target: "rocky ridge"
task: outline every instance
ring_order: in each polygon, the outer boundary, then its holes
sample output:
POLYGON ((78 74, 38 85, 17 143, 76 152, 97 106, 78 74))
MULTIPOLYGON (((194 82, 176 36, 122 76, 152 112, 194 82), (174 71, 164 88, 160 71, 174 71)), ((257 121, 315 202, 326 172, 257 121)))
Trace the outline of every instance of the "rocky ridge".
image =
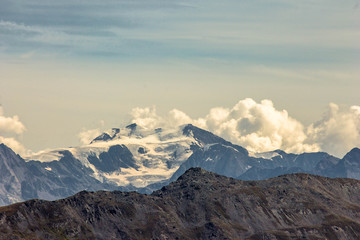
POLYGON ((104 192, 81 192, 71 197, 56 201, 32 200, 0 208, 0 236, 5 239, 173 239, 346 239, 360 239, 360 181, 352 179, 334 179, 306 174, 292 174, 261 181, 242 181, 226 177, 197 168, 191 168, 175 181, 150 195, 146 195, 133 192, 104 192))

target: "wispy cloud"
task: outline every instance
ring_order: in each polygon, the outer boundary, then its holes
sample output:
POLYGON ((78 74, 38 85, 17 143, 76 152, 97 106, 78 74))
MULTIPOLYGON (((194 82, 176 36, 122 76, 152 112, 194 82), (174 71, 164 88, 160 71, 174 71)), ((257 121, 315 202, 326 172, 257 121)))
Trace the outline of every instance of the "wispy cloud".
POLYGON ((2 31, 7 30, 11 33, 8 34, 13 34, 17 40, 21 40, 29 42, 38 42, 50 44, 64 44, 71 39, 69 35, 61 31, 57 31, 57 30, 45 27, 39 26, 26 25, 22 23, 19 23, 0 20, 0 30, 2 31))
POLYGON ((297 60, 307 61, 323 56, 322 61, 328 60, 330 55, 333 62, 339 54, 349 58, 355 54, 345 50, 359 50, 360 46, 357 42, 359 35, 356 23, 359 19, 358 15, 353 13, 353 3, 333 1, 324 2, 304 1, 300 3, 278 0, 271 2, 261 0, 249 2, 231 0, 221 3, 217 1, 167 1, 161 0, 141 1, 116 1, 108 0, 100 2, 48 1, 40 0, 31 2, 18 0, 16 5, 11 1, 5 1, 2 5, 0 27, 0 34, 5 34, 2 42, 11 49, 25 48, 25 53, 34 49, 26 49, 34 45, 43 46, 42 51, 63 51, 63 46, 67 47, 70 54, 91 57, 95 53, 121 57, 136 56, 140 58, 154 55, 164 58, 171 58, 189 59, 198 57, 228 59, 239 58, 259 62, 271 58, 271 61, 288 61, 290 57, 298 55, 297 60), (5 28, 11 32, 4 33, 5 28), (11 43, 17 41, 16 47, 11 43), (312 54, 316 50, 319 54, 312 54))
POLYGON ((35 51, 32 51, 28 52, 23 54, 22 53, 20 57, 23 59, 28 59, 34 56, 35 55, 35 51))

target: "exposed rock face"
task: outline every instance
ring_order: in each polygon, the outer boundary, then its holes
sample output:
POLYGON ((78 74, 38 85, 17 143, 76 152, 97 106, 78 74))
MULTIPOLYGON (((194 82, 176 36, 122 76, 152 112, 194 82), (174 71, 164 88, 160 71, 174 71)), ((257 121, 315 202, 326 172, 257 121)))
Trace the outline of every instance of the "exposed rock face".
POLYGON ((360 149, 358 148, 353 148, 350 152, 345 155, 341 163, 339 164, 343 164, 345 168, 347 177, 358 179, 360 179, 360 149))
POLYGON ((0 208, 0 239, 60 239, 64 238, 77 239, 350 239, 358 240, 360 236, 360 181, 351 179, 333 179, 306 174, 293 174, 262 181, 241 181, 211 173, 199 168, 192 168, 174 182, 150 195, 144 195, 133 192, 81 192, 69 198, 52 202, 37 200, 33 200, 0 208))
POLYGON ((133 168, 137 169, 138 168, 131 152, 123 145, 114 145, 109 148, 108 152, 104 152, 100 154, 99 153, 99 157, 95 156, 89 156, 88 159, 90 163, 94 165, 97 169, 103 172, 112 172, 117 170, 120 168, 133 168))
POLYGON ((230 177, 236 177, 245 172, 247 168, 257 163, 251 159, 245 152, 239 151, 231 144, 226 145, 218 143, 214 143, 204 148, 200 148, 193 153, 186 162, 184 162, 174 174, 170 180, 171 181, 176 180, 180 176, 188 169, 192 167, 200 167, 209 171, 216 172, 216 173, 230 177))
POLYGON ((39 198, 44 199, 53 200, 72 195, 82 190, 104 190, 102 189, 112 190, 119 189, 118 186, 112 185, 105 182, 101 182, 92 176, 93 172, 90 168, 85 168, 79 160, 75 159, 69 151, 60 152, 62 156, 59 161, 45 162, 32 161, 26 162, 18 155, 17 155, 9 148, 0 143, 0 205, 5 205, 21 201, 25 199, 39 198))
POLYGON ((0 197, 0 205, 10 204, 17 201, 21 201, 21 196, 19 196, 21 192, 21 186, 26 177, 25 177, 29 172, 26 166, 26 162, 13 152, 13 151, 3 144, 0 144, 0 197))

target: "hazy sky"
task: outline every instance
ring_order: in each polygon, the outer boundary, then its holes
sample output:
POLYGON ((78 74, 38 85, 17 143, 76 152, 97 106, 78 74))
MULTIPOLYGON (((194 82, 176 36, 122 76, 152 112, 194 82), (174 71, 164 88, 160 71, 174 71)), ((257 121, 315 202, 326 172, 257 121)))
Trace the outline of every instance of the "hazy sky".
MULTIPOLYGON (((226 0, 222 1, 206 0, 178 1, 160 0, 96 1, 74 0, 57 1, 47 0, 0 0, 0 105, 0 141, 22 143, 26 149, 36 151, 47 148, 79 145, 78 133, 85 130, 123 126, 134 118, 134 108, 156 107, 158 116, 165 115, 174 108, 182 111, 195 122, 211 115, 211 108, 220 107, 230 112, 233 107, 247 98, 253 99, 252 106, 263 107, 262 99, 270 99, 276 111, 286 110, 289 116, 301 124, 306 139, 302 143, 311 144, 317 140, 318 147, 313 150, 326 150, 345 139, 336 132, 347 126, 349 133, 355 133, 350 142, 332 154, 343 154, 350 146, 360 145, 360 127, 356 107, 360 105, 360 0, 226 0), (324 126, 327 138, 321 138, 313 133, 324 126), (328 131, 331 119, 337 119, 335 133, 328 131), (345 123, 339 115, 354 119, 352 123, 345 123), (333 114, 334 106, 339 108, 338 118, 333 114)), ((236 138, 234 131, 226 130, 217 133, 229 139, 236 138)), ((207 123, 202 126, 214 131, 223 126, 207 123)), ((254 128, 243 124, 243 128, 250 127, 235 134, 247 132, 254 128)), ((278 146, 270 143, 264 150, 278 146)), ((238 143, 251 144, 239 139, 238 143)), ((260 136, 266 135, 262 127, 260 136)), ((274 136, 270 134, 269 141, 273 141, 274 136)))

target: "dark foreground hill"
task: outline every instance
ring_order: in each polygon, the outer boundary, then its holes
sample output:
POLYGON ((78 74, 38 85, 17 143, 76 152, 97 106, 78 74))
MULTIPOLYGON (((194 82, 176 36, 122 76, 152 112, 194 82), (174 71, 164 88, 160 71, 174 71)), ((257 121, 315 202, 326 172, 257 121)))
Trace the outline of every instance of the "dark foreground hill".
POLYGON ((0 208, 0 239, 353 239, 360 240, 360 181, 351 179, 333 179, 306 174, 292 174, 261 181, 241 181, 211 173, 199 168, 191 168, 176 181, 149 196, 133 192, 88 192, 84 191, 65 199, 54 201, 32 200, 0 208))

